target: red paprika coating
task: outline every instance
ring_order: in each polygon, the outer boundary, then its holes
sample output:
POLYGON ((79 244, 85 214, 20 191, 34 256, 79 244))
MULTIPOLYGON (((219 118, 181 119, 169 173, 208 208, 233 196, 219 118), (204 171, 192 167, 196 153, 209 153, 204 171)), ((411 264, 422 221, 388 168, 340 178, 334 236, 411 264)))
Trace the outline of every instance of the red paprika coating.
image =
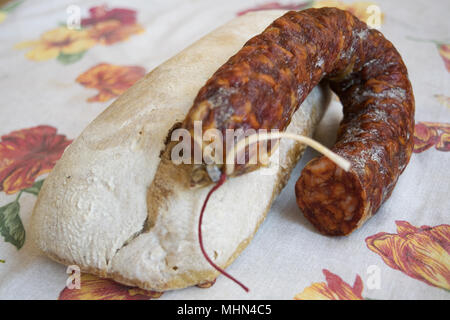
MULTIPOLYGON (((332 150, 350 161, 352 165, 350 172, 344 172, 325 157, 314 159, 305 167, 296 185, 297 202, 305 215, 322 233, 333 235, 344 235, 350 233, 375 213, 383 202, 390 196, 399 176, 409 161, 413 147, 414 115, 414 99, 406 68, 397 50, 379 31, 372 29, 348 12, 334 8, 319 8, 297 12, 291 11, 276 20, 262 33, 249 40, 244 47, 217 71, 200 90, 182 126, 193 133, 193 122, 200 119, 204 131, 210 128, 219 129, 224 135, 226 129, 277 129, 284 131, 289 124, 292 116, 312 89, 322 80, 327 80, 332 90, 339 96, 344 108, 344 118, 340 126, 337 141, 332 150)), ((251 164, 236 165, 236 174, 242 174, 252 169, 251 164)))

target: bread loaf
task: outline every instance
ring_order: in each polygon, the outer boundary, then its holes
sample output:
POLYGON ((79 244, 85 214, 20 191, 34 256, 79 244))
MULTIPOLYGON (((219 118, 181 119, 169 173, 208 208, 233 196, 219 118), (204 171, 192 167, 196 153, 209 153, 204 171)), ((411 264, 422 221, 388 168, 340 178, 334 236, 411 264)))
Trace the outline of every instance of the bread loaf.
MULTIPOLYGON (((235 19, 212 32, 155 69, 121 96, 91 123, 67 149, 46 180, 41 190, 33 212, 31 233, 39 248, 49 257, 63 264, 79 266, 82 271, 113 279, 122 283, 148 289, 162 291, 181 288, 213 280, 219 273, 205 261, 198 246, 197 227, 200 207, 210 187, 189 188, 189 178, 183 170, 161 155, 165 149, 165 142, 171 128, 184 119, 198 91, 210 76, 253 36, 259 33, 284 12, 275 10, 250 13, 235 19)), ((288 179, 291 171, 305 148, 296 142, 282 139, 277 150, 271 157, 269 166, 229 181, 211 198, 206 211, 202 230, 206 249, 217 264, 225 268, 238 256, 247 245, 264 219, 273 201, 288 179)), ((287 131, 311 136, 329 101, 328 90, 318 86, 311 93, 293 117, 287 131)))

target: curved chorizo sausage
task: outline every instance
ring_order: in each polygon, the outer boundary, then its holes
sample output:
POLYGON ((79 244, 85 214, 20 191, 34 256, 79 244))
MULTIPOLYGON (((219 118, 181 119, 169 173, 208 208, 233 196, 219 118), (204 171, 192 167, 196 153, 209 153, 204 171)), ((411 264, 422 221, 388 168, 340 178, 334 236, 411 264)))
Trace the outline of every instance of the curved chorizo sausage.
MULTIPOLYGON (((350 233, 376 212, 380 206, 389 196, 399 176, 409 161, 413 147, 414 113, 414 99, 406 68, 397 50, 379 31, 372 29, 348 12, 334 8, 320 8, 297 12, 291 11, 276 20, 262 33, 249 40, 244 47, 215 73, 200 90, 183 124, 183 128, 193 131, 195 121, 202 121, 202 129, 216 128, 224 134, 227 129, 272 129, 285 130, 292 116, 312 89, 322 80, 327 80, 332 90, 339 96, 344 108, 344 116, 333 151, 350 161, 353 167, 346 173, 325 157, 314 159, 305 167, 296 185, 297 202, 305 215, 322 233, 333 235, 342 235, 350 233)), ((247 163, 235 167, 235 174, 243 174, 253 167, 247 163)))

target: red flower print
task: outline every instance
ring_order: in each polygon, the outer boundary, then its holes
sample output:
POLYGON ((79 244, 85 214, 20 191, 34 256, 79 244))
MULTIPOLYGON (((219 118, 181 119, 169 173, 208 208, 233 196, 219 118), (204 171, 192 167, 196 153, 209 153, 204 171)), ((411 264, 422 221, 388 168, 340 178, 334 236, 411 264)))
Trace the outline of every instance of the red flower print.
POLYGON ((144 29, 138 24, 129 24, 125 25, 115 20, 110 20, 108 21, 100 22, 89 28, 88 33, 90 38, 98 43, 105 45, 111 45, 115 43, 127 40, 130 36, 144 32, 144 29))
POLYGON ((442 44, 437 44, 440 56, 441 56, 444 62, 446 68, 449 73, 450 71, 450 44, 444 44, 440 43, 442 44))
POLYGON ((415 125, 414 140, 414 153, 420 153, 434 146, 437 150, 442 151, 450 151, 450 123, 424 122, 420 122, 415 125))
POLYGON ((281 4, 278 2, 272 2, 260 5, 238 12, 237 15, 240 16, 245 14, 249 12, 267 10, 272 10, 276 9, 285 10, 299 10, 303 8, 305 8, 311 5, 311 1, 306 1, 308 2, 295 3, 285 4, 281 4))
POLYGON ((82 26, 87 26, 91 25, 108 20, 116 20, 123 24, 132 24, 136 23, 136 12, 135 10, 120 8, 109 9, 104 5, 95 7, 89 9, 90 16, 81 20, 82 26))
POLYGON ((104 102, 116 97, 123 93, 137 81, 145 75, 145 69, 138 66, 118 66, 105 63, 101 63, 91 68, 79 76, 75 81, 88 88, 94 88, 99 90, 99 93, 95 96, 88 99, 89 102, 104 102))
POLYGON ((429 127, 422 123, 418 123, 415 125, 414 140, 414 153, 420 153, 430 148, 436 144, 438 140, 438 134, 436 129, 429 127))
POLYGON ((363 284, 360 276, 358 274, 352 287, 337 275, 323 268, 323 273, 326 279, 326 283, 322 282, 314 283, 305 289, 294 297, 295 300, 363 300, 362 294, 363 288, 363 284))
POLYGON ((38 176, 50 171, 61 156, 66 147, 72 142, 68 140, 65 135, 57 134, 57 130, 50 126, 43 125, 31 128, 15 131, 1 137, 0 146, 0 191, 4 191, 7 194, 13 194, 25 188, 31 187, 38 176))
POLYGON ((99 6, 90 9, 90 16, 81 20, 83 28, 80 30, 71 30, 62 26, 46 32, 42 34, 39 40, 29 41, 24 41, 15 45, 15 49, 31 49, 26 53, 26 57, 31 60, 38 61, 42 61, 56 58, 60 62, 64 64, 72 64, 82 59, 88 49, 98 44, 109 45, 126 40, 131 36, 142 33, 146 30, 136 22, 136 11, 128 9, 119 8, 109 9, 105 6, 99 6))
POLYGON ((59 300, 146 300, 158 298, 162 295, 162 292, 148 291, 142 289, 125 286, 108 279, 104 279, 88 274, 82 274, 81 277, 80 289, 69 289, 66 287, 62 290, 59 296, 59 300))

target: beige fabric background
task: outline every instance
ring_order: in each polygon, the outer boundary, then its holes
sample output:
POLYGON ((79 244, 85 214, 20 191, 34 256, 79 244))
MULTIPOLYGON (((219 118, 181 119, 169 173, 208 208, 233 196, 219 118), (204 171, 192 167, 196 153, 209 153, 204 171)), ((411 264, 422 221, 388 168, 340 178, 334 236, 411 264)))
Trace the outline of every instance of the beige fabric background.
MULTIPOLYGON (((336 289, 336 285, 326 284, 323 268, 329 270, 351 286, 359 274, 363 284, 362 297, 376 299, 450 299, 450 232, 448 227, 450 210, 450 153, 438 150, 433 146, 426 151, 413 154, 410 164, 400 179, 392 196, 364 227, 348 237, 332 238, 318 234, 300 212, 295 202, 294 184, 304 163, 316 154, 308 151, 293 173, 290 182, 276 201, 268 217, 249 246, 228 271, 251 288, 249 295, 223 276, 209 289, 193 288, 164 293, 159 299, 291 299, 307 287, 336 289), (419 262, 404 255, 392 255, 403 261, 410 274, 395 269, 368 247, 365 239, 380 232, 397 233, 395 221, 406 221, 417 228, 423 225, 439 228, 444 235, 444 240, 438 241, 427 233, 421 233, 421 240, 414 232, 405 237, 411 246, 410 254, 421 252, 419 262), (379 288, 373 288, 372 284, 374 271, 379 277, 379 288), (439 279, 432 285, 423 274, 439 279)), ((42 1, 27 0, 9 12, 0 26, 0 135, 41 125, 52 126, 69 139, 74 139, 82 129, 113 101, 87 102, 97 91, 75 82, 78 76, 99 63, 107 63, 124 66, 140 66, 147 72, 207 33, 234 17, 240 11, 270 2, 243 0, 213 1, 209 0, 99 1, 52 0, 42 1), (58 60, 32 61, 25 56, 30 49, 17 49, 17 43, 39 39, 44 32, 55 28, 67 18, 66 8, 70 5, 79 5, 83 17, 88 16, 88 9, 106 3, 111 8, 129 8, 137 11, 137 22, 145 31, 111 45, 96 45, 88 49, 79 61, 65 65, 58 60)), ((416 99, 416 122, 435 122, 444 125, 450 123, 450 68, 445 66, 445 45, 450 43, 449 1, 397 1, 377 0, 385 18, 380 30, 393 42, 402 55, 408 68, 416 99), (412 40, 408 37, 435 41, 440 43, 412 40)), ((0 299, 57 299, 67 280, 66 267, 53 262, 38 253, 32 242, 26 239, 21 250, 0 238, 0 292, 0 299)), ((341 116, 340 103, 334 100, 317 131, 317 139, 331 145, 341 116)), ((23 193, 20 199, 20 214, 25 230, 29 229, 29 219, 36 197, 30 193, 23 193)), ((12 202, 18 195, 0 192, 0 207, 12 202)), ((281 5, 302 3, 302 0, 280 1, 281 5)), ((6 165, 0 155, 0 169, 6 165)), ((42 174, 36 181, 46 177, 42 174)))

